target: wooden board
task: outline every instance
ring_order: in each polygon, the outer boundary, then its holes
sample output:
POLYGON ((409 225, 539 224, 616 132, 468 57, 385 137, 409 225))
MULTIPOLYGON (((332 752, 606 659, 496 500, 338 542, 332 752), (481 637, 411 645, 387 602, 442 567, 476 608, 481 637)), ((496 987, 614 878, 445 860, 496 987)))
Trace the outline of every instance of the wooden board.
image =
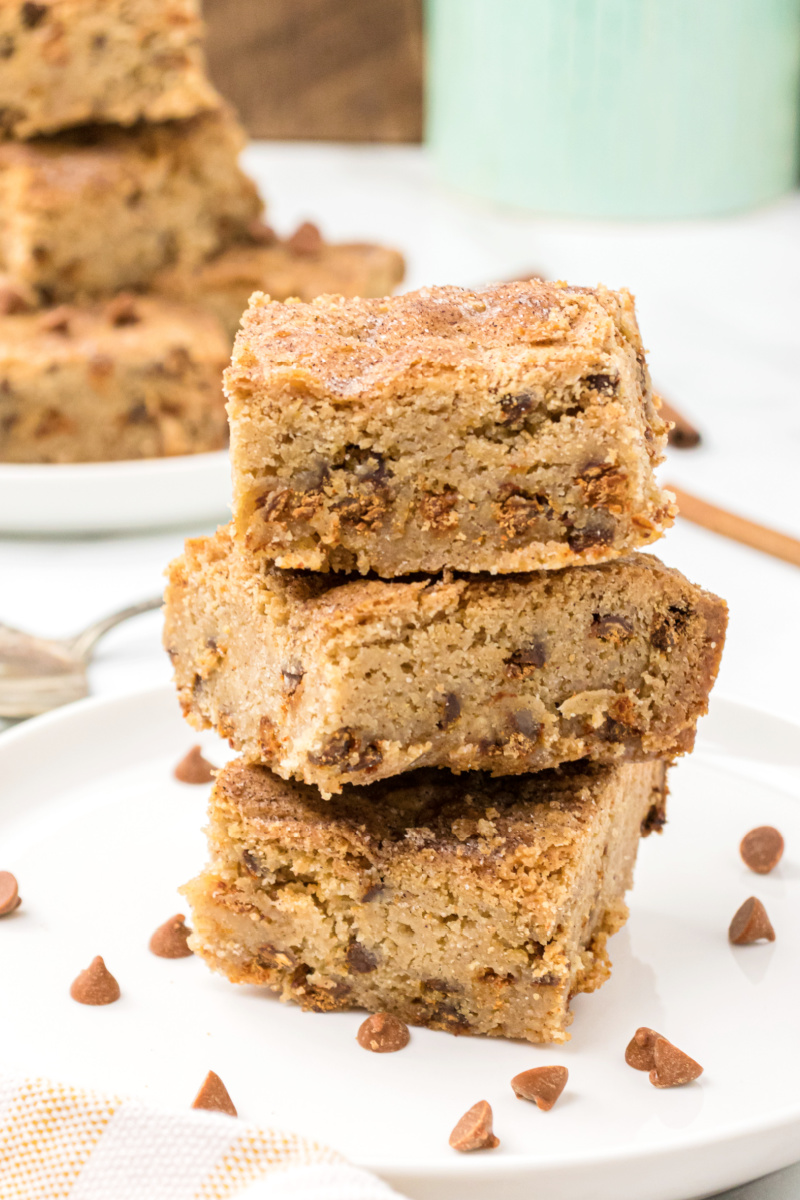
POLYGON ((422 0, 205 0, 209 69, 218 87, 237 107, 252 137, 399 142, 420 140, 422 129, 422 0))

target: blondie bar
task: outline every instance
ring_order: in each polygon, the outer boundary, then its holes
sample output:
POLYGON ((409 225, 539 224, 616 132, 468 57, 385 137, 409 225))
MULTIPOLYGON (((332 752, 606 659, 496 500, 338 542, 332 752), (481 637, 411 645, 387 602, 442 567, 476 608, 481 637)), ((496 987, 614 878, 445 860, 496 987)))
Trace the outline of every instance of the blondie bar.
POLYGON ((329 794, 424 765, 515 775, 586 757, 601 761, 671 757, 692 748, 697 718, 704 713, 721 654, 726 620, 726 604, 644 553, 596 566, 507 577, 473 576, 405 581, 358 580, 258 566, 233 543, 228 527, 210 538, 189 540, 184 555, 172 564, 166 593, 165 636, 184 713, 195 727, 213 726, 251 761, 263 761, 282 776, 302 779, 329 794))
POLYGON ((67 307, 0 317, 0 461, 19 463, 97 461, 184 454, 223 448, 228 439, 220 375, 228 356, 228 342, 216 319, 204 311, 151 298, 119 296, 105 304, 91 307, 67 307))
POLYGON ((137 126, 131 129, 97 126, 27 143, 0 143, 0 261, 11 281, 44 302, 69 300, 147 283, 156 271, 171 264, 193 267, 244 235, 262 208, 254 186, 237 165, 244 138, 239 125, 226 109, 180 122, 137 126))
POLYGON ((205 75, 202 46, 203 32, 198 0, 47 0, 39 3, 6 1, 0 4, 0 134, 20 139, 88 123, 107 122, 128 126, 139 120, 155 122, 189 117, 219 105, 219 98, 205 75))
POLYGON ((314 788, 281 780, 265 768, 236 761, 219 773, 211 799, 209 835, 211 862, 203 874, 182 889, 194 910, 192 948, 232 981, 267 985, 289 1000, 316 1011, 356 1008, 389 1012, 407 1022, 444 1030, 556 1043, 566 1041, 571 995, 596 989, 610 974, 605 942, 627 919, 624 893, 631 885, 640 832, 649 832, 648 813, 664 811, 665 771, 663 763, 571 767, 504 780, 427 769, 364 788, 348 787, 335 806, 322 801, 314 788))
POLYGON ((310 304, 273 302, 255 295, 243 322, 227 376, 237 538, 281 567, 378 573, 382 577, 447 569, 500 573, 604 561, 657 538, 673 518, 672 497, 657 486, 653 472, 665 446, 667 429, 656 409, 630 294, 533 282, 498 285, 479 291, 441 286, 382 300, 320 298, 310 304))
POLYGON ((190 273, 172 269, 161 274, 153 283, 157 291, 177 299, 190 299, 207 307, 221 319, 229 334, 232 343, 252 292, 262 291, 279 301, 295 296, 307 302, 324 293, 334 293, 344 296, 380 297, 390 294, 403 279, 404 259, 397 251, 377 245, 354 243, 331 244, 324 241, 313 251, 295 249, 290 238, 267 245, 251 244, 234 246, 190 273))

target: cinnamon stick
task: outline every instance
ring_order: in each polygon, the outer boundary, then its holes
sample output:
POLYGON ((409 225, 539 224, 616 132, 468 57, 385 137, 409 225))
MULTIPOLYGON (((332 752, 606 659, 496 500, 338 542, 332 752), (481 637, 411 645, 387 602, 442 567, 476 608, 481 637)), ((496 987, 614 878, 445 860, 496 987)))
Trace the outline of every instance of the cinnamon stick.
POLYGON ((696 497, 667 482, 664 486, 676 495, 680 516, 706 529, 800 567, 800 540, 739 516, 696 497))
POLYGON ((695 447, 701 443, 701 433, 683 415, 662 397, 660 397, 660 413, 665 420, 673 423, 673 427, 668 434, 668 443, 678 449, 687 449, 695 447))

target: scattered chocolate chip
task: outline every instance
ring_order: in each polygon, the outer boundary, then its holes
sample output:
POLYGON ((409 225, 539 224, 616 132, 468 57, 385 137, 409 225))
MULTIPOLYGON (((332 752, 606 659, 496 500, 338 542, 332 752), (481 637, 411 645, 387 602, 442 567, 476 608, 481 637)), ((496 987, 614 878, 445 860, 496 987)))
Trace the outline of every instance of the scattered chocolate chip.
POLYGON ((483 1100, 475 1104, 463 1115, 454 1128, 449 1139, 449 1144, 453 1149, 464 1152, 496 1148, 499 1144, 499 1140, 493 1133, 493 1116, 491 1107, 487 1101, 483 1100))
POLYGON ((320 231, 316 225, 310 222, 303 222, 287 241, 287 245, 292 252, 299 255, 312 255, 317 253, 322 249, 324 242, 320 231))
POLYGON ((660 1037, 655 1040, 654 1051, 654 1067, 649 1074, 650 1083, 659 1088, 667 1088, 682 1086, 695 1080, 703 1073, 703 1068, 694 1060, 664 1038, 660 1037))
POLYGON ((653 833, 660 834, 663 830, 667 822, 665 803, 661 801, 650 806, 646 815, 641 823, 640 832, 641 837, 645 838, 649 836, 653 833))
POLYGON ((353 940, 348 945, 345 956, 349 972, 355 974, 366 974, 375 970, 378 964, 378 957, 357 940, 353 940))
POLYGON ((343 728, 330 736, 318 752, 308 752, 308 761, 315 766, 328 766, 339 765, 346 762, 355 749, 356 740, 351 730, 347 728, 343 728))
POLYGON ((38 26, 47 14, 48 10, 47 5, 33 2, 29 0, 22 4, 20 11, 21 24, 26 28, 32 29, 38 26))
POLYGON ((612 395, 616 392, 618 384, 618 379, 607 374, 593 374, 586 377, 583 381, 587 388, 602 394, 612 395))
POLYGON ((363 1048, 378 1053, 394 1052, 402 1049, 408 1044, 410 1035, 408 1028, 405 1023, 388 1013, 378 1013, 372 1015, 365 1020, 360 1027, 357 1034, 357 1041, 363 1048))
POLYGON ((70 994, 73 999, 82 1004, 93 1006, 100 1006, 112 1003, 120 998, 120 989, 116 980, 106 967, 102 956, 96 956, 88 967, 77 976, 70 988, 70 994))
POLYGON ((513 652, 505 661, 507 675, 513 678, 526 676, 532 674, 534 670, 542 668, 546 664, 547 654, 544 642, 540 639, 535 639, 528 644, 513 652))
POLYGON ((663 652, 667 652, 675 646, 680 635, 686 627, 691 615, 691 610, 686 606, 674 605, 669 607, 665 615, 653 628, 650 638, 651 644, 657 649, 663 652))
POLYGON ((238 1115, 236 1109, 224 1084, 216 1073, 209 1071, 192 1104, 191 1108, 224 1113, 234 1117, 238 1115))
POLYGON ((262 245, 271 245, 277 242, 277 235, 272 227, 260 219, 255 219, 249 223, 247 229, 248 235, 252 241, 262 245))
POLYGON ((529 393, 521 393, 516 395, 510 394, 501 397, 500 404, 502 415, 500 424, 509 425, 521 422, 534 406, 534 397, 529 393))
POLYGON ((361 898, 361 903, 369 903, 374 900, 377 896, 383 892, 384 886, 381 882, 370 886, 364 893, 361 898))
POLYGON ((24 295, 20 291, 9 284, 0 284, 0 315, 12 315, 28 311, 30 306, 24 295))
POLYGON ((568 1069, 562 1066, 543 1066, 524 1071, 511 1079, 511 1086, 518 1098, 535 1102, 538 1108, 543 1111, 549 1111, 553 1106, 563 1091, 568 1079, 568 1069))
POLYGON ((784 839, 778 830, 769 826, 756 827, 744 836, 740 845, 740 855, 747 866, 753 871, 760 874, 766 874, 772 871, 781 859, 784 849, 784 839))
POLYGON ((148 423, 151 419, 149 412, 145 403, 141 402, 130 407, 127 412, 126 416, 126 420, 129 425, 144 424, 148 423))
POLYGON ((614 538, 614 529, 596 528, 583 528, 585 529, 572 530, 567 537, 569 548, 578 553, 594 547, 612 545, 614 538))
POLYGON ((114 326, 124 326, 138 323, 141 319, 133 295, 122 293, 114 298, 108 305, 106 311, 109 322, 114 326))
POLYGON ((200 746, 196 744, 177 765, 174 770, 174 776, 181 782, 189 784, 206 784, 213 779, 214 768, 202 755, 200 746))
POLYGON ((437 727, 441 730, 446 729, 458 719, 461 714, 461 706, 459 698, 456 693, 449 692, 444 695, 439 702, 439 706, 441 714, 437 727))
MULTIPOLYGON (((258 947, 258 958, 260 963, 270 968, 280 967, 286 969, 297 967, 297 958, 289 951, 281 949, 269 943, 264 943, 258 947)), ((305 974, 310 973, 310 968, 303 967, 305 974)))
POLYGON ((183 914, 176 914, 158 928, 151 937, 149 943, 149 948, 152 953, 162 958, 173 959, 191 956, 193 952, 188 946, 187 941, 192 931, 185 923, 185 918, 183 914))
POLYGON ((619 614, 607 614, 603 615, 597 613, 593 615, 590 631, 591 636, 618 646, 627 640, 633 634, 633 625, 631 621, 619 614))
POLYGON ((246 849, 242 853, 241 858, 246 871, 252 878, 261 878, 262 872, 260 864, 256 856, 250 851, 246 849))
POLYGON ((67 305, 61 305, 39 316, 38 325, 40 331, 45 332, 60 333, 66 335, 70 332, 70 322, 74 311, 67 305))
POLYGON ((6 871, 0 871, 0 916, 4 916, 16 910, 19 906, 21 902, 18 892, 18 884, 14 875, 6 871))
POLYGON ((655 1068, 654 1048, 656 1041, 663 1036, 648 1027, 639 1027, 626 1048, 625 1060, 628 1065, 637 1070, 644 1071, 649 1071, 655 1068))
POLYGON ((509 714, 509 723, 516 733, 530 741, 536 741, 540 734, 542 728, 540 723, 535 720, 530 710, 524 709, 519 709, 509 714))
POLYGON ((293 695, 303 678, 305 672, 299 664, 292 663, 282 668, 281 673, 283 688, 287 695, 293 695))
POLYGON ((728 934, 729 940, 732 944, 741 945, 750 944, 760 940, 774 941, 776 936, 766 911, 761 901, 755 897, 749 897, 740 907, 735 914, 730 924, 728 934))

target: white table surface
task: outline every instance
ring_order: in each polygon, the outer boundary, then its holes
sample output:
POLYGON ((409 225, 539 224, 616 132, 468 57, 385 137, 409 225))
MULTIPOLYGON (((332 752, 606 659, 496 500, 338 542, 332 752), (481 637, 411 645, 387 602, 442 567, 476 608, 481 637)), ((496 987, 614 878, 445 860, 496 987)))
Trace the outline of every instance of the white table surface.
MULTIPOLYGON (((800 537, 800 510, 796 504, 800 452, 800 193, 753 213, 717 221, 633 224, 542 219, 456 195, 434 182, 424 152, 416 148, 317 146, 279 143, 253 145, 246 161, 269 201, 269 219, 284 233, 305 218, 317 220, 330 239, 378 240, 400 247, 408 258, 408 287, 437 283, 477 284, 539 268, 549 277, 634 290, 652 374, 658 387, 697 423, 705 435, 702 449, 671 453, 664 477, 710 500, 800 537)), ((800 722, 800 571, 680 521, 656 550, 665 561, 727 599, 731 610, 729 636, 717 687, 725 695, 800 722)), ((192 528, 150 534, 58 540, 0 538, 0 619, 44 635, 66 635, 111 610, 160 591, 163 570, 192 528)), ((160 616, 151 613, 111 633, 100 647, 90 676, 93 693, 108 695, 170 679, 170 667, 159 645, 160 616)), ((800 1166, 727 1194, 730 1200, 796 1200, 800 1192, 800 1166)))

